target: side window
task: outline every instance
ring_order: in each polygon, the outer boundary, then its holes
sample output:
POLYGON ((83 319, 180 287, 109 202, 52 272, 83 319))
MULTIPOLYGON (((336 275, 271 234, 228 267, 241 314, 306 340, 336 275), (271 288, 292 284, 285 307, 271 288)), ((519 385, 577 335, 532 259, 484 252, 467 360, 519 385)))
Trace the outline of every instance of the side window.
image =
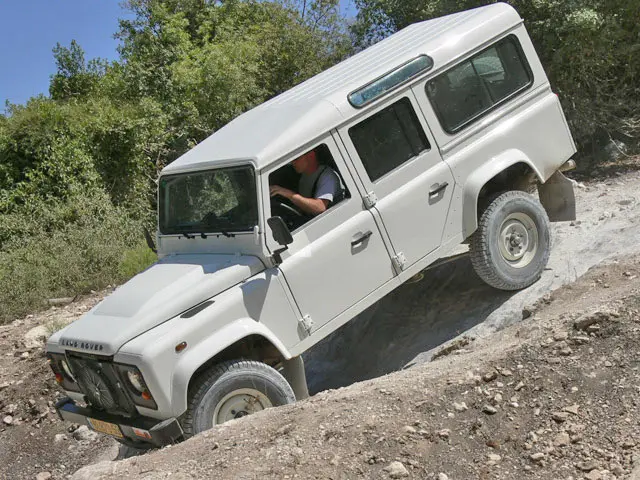
POLYGON ((532 84, 532 74, 515 36, 509 36, 430 81, 426 86, 427 94, 445 131, 453 134, 488 112, 502 101, 532 84))
POLYGON ((418 155, 423 151, 430 149, 429 143, 410 102, 406 97, 375 114, 349 129, 349 135, 371 181, 375 181, 386 174, 418 155))
POLYGON ((296 204, 295 199, 291 200, 283 194, 278 194, 281 188, 298 194, 305 198, 322 200, 327 211, 351 196, 346 187, 341 173, 338 169, 330 150, 324 143, 315 148, 295 159, 290 163, 276 170, 269 175, 269 183, 272 194, 271 201, 271 216, 281 216, 292 232, 319 215, 304 210, 304 205, 296 204))

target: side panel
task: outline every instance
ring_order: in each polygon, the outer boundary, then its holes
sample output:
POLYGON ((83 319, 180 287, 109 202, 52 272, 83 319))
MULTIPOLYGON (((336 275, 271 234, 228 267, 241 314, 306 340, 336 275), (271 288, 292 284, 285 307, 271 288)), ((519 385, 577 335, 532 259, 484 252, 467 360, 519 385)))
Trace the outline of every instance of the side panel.
MULTIPOLYGON (((426 119, 432 130, 444 159, 451 167, 457 185, 461 186, 462 194, 453 198, 451 211, 464 212, 463 215, 451 216, 443 236, 443 243, 458 236, 468 237, 477 227, 476 209, 477 195, 485 182, 501 171, 498 165, 505 168, 520 161, 529 164, 538 175, 541 181, 545 181, 565 162, 575 153, 576 149, 558 99, 552 91, 545 73, 524 27, 520 26, 512 31, 505 32, 504 37, 511 34, 517 37, 531 70, 533 82, 530 87, 477 121, 465 127, 459 132, 452 135, 444 131, 432 107, 426 91, 427 80, 415 85, 413 89, 426 119)), ((470 56, 489 45, 480 45, 470 56)))
POLYGON ((222 350, 243 338, 254 334, 263 336, 276 346, 286 359, 291 357, 288 348, 298 343, 301 339, 297 332, 298 318, 286 296, 280 279, 281 273, 274 268, 255 276, 243 283, 215 297, 212 305, 190 318, 177 317, 128 342, 115 356, 115 362, 138 365, 159 407, 157 411, 141 409, 141 413, 156 418, 166 418, 182 414, 186 408, 188 384, 194 372, 203 364, 222 350), (187 341, 187 348, 179 353, 175 353, 175 345, 187 341))

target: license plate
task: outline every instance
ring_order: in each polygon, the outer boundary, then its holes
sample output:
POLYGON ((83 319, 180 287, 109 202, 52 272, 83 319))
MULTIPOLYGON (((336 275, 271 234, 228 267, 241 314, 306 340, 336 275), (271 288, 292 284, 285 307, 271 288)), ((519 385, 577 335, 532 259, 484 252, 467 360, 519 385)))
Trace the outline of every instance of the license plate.
POLYGON ((89 418, 88 421, 92 429, 98 432, 110 435, 119 438, 123 438, 123 435, 118 425, 111 423, 89 418))

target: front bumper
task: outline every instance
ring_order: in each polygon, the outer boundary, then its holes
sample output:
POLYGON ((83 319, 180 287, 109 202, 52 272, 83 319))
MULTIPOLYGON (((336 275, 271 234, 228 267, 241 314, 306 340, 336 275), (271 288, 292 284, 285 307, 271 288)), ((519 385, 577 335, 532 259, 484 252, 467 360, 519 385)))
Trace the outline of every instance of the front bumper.
POLYGON ((80 424, 86 425, 94 431, 110 435, 126 444, 141 448, 148 447, 160 447, 175 443, 183 438, 183 431, 177 419, 173 418, 162 421, 145 417, 130 418, 117 415, 112 415, 99 411, 79 406, 68 396, 58 401, 55 407, 61 419, 80 424))

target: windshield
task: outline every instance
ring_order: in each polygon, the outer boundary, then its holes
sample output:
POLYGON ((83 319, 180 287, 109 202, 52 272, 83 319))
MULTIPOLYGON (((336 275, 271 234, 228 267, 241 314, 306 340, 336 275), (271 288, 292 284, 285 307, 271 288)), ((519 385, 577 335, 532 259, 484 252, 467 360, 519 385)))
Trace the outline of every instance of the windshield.
POLYGON ((159 227, 162 234, 224 233, 252 231, 258 223, 257 195, 254 169, 249 166, 243 166, 167 176, 161 177, 159 188, 159 227))

